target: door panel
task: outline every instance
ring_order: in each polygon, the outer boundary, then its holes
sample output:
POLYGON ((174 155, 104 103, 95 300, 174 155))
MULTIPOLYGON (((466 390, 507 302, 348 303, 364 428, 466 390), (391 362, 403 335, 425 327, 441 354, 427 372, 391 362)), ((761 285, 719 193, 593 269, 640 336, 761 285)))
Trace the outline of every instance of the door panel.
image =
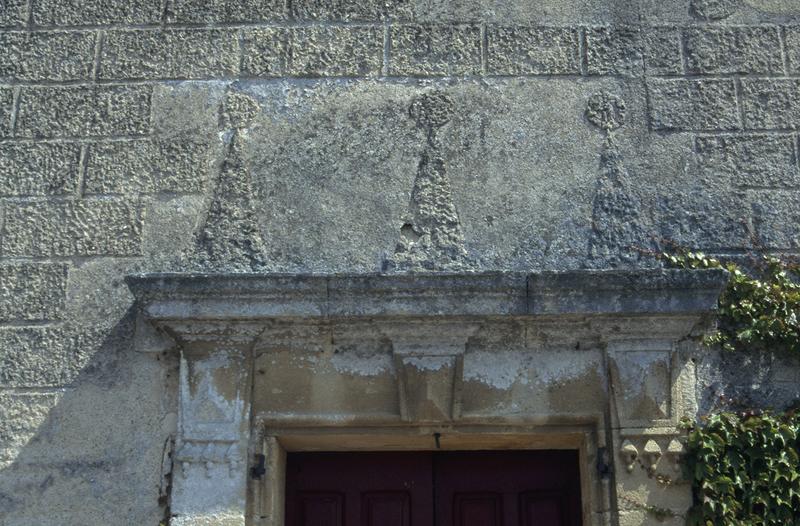
POLYGON ((538 526, 556 524, 564 524, 564 517, 566 514, 566 501, 563 494, 557 493, 550 494, 546 493, 526 493, 521 496, 520 501, 521 526, 538 526))
POLYGON ((319 526, 338 523, 333 515, 344 517, 343 526, 432 526, 433 514, 432 457, 429 452, 398 452, 394 453, 291 453, 287 455, 286 482, 286 526, 319 526), (308 494, 325 495, 342 494, 342 513, 333 505, 316 504, 317 508, 327 511, 331 516, 315 524, 302 523, 308 494))
POLYGON ((343 495, 335 493, 309 492, 302 492, 298 494, 299 508, 299 524, 303 526, 342 526, 343 522, 343 495))
POLYGON ((581 526, 580 478, 577 451, 476 451, 438 452, 359 453, 291 453, 287 456, 286 497, 286 526, 581 526))
POLYGON ((362 526, 411 526, 410 520, 410 497, 408 492, 373 492, 365 494, 362 498, 363 505, 362 510, 362 526))
POLYGON ((502 522, 502 496, 497 494, 477 493, 459 493, 454 496, 453 503, 453 509, 454 523, 459 526, 501 526, 502 522))
POLYGON ((436 526, 461 526, 460 518, 456 513, 460 496, 470 494, 495 494, 499 512, 490 518, 485 518, 487 511, 480 514, 481 519, 466 523, 462 526, 492 526, 496 524, 504 526, 579 526, 581 521, 580 478, 577 451, 495 451, 437 452, 434 458, 436 517, 436 526))

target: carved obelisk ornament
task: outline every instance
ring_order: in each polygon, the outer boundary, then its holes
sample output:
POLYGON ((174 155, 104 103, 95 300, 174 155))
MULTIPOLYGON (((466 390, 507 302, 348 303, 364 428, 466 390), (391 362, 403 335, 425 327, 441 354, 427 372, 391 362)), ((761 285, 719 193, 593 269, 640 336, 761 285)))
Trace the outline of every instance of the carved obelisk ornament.
POLYGON ((409 204, 407 218, 400 231, 400 237, 393 255, 384 263, 384 269, 404 271, 465 270, 474 268, 477 264, 467 254, 462 230, 457 211, 454 205, 439 133, 440 129, 450 122, 454 111, 454 101, 443 92, 433 92, 416 98, 410 105, 409 114, 426 133, 426 144, 419 163, 409 204))
POLYGON ((246 94, 229 90, 221 107, 220 120, 220 129, 226 142, 219 174, 205 221, 196 237, 195 258, 197 264, 205 270, 232 271, 266 271, 266 251, 252 200, 253 188, 250 172, 246 164, 245 151, 249 127, 260 110, 258 103, 246 94))
POLYGON ((636 262, 641 257, 638 249, 646 237, 640 221, 640 203, 632 192, 628 174, 614 134, 626 121, 626 109, 624 101, 619 97, 604 92, 593 95, 588 101, 586 115, 589 122, 604 132, 605 141, 600 158, 600 172, 597 179, 592 208, 592 223, 588 249, 589 263, 591 267, 622 266, 636 262))

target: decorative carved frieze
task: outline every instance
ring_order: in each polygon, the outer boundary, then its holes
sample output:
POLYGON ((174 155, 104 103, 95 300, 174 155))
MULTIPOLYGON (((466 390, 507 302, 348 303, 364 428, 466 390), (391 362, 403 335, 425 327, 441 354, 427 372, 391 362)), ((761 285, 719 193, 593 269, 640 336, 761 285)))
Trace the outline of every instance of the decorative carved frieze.
POLYGON ((214 468, 219 465, 226 465, 229 477, 236 477, 243 466, 243 460, 238 451, 238 439, 229 441, 217 440, 205 440, 183 439, 175 454, 175 460, 180 468, 181 474, 184 479, 188 478, 192 464, 202 465, 205 469, 206 477, 210 478, 219 471, 214 468))

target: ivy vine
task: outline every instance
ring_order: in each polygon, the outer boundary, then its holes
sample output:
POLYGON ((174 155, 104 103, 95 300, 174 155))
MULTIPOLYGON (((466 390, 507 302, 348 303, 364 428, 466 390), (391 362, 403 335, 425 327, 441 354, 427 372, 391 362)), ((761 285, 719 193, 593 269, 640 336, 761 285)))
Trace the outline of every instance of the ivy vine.
MULTIPOLYGON (((695 526, 800 526, 800 414, 793 409, 783 413, 752 411, 737 413, 725 412, 702 418, 699 425, 686 421, 685 425, 689 428, 685 473, 693 486, 695 504, 687 513, 687 525, 695 526)), ((763 257, 747 271, 731 261, 724 263, 703 253, 679 250, 674 253, 664 253, 659 256, 669 267, 691 269, 723 268, 729 272, 729 280, 718 301, 717 331, 705 339, 705 344, 721 346, 724 350, 787 352, 800 352, 800 265, 769 256, 763 257)))
POLYGON ((695 526, 800 526, 800 416, 795 410, 782 414, 774 414, 769 412, 723 413, 707 417, 702 425, 690 429, 687 445, 686 474, 693 484, 696 505, 687 513, 687 525, 695 526))
POLYGON ((664 253, 660 257, 669 267, 689 269, 723 268, 729 272, 729 280, 718 302, 718 331, 705 339, 707 344, 719 344, 725 350, 779 351, 800 352, 800 270, 800 265, 765 255, 750 275, 733 262, 724 263, 698 252, 680 251, 674 254, 664 253))

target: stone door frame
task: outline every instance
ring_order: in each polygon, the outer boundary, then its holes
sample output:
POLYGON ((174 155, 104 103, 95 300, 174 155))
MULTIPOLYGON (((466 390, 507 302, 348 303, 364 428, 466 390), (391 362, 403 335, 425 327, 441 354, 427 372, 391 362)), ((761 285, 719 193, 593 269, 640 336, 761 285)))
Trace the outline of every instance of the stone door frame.
POLYGON ((611 497, 609 481, 598 475, 596 459, 597 444, 601 443, 596 424, 554 426, 518 425, 491 425, 487 426, 455 425, 346 427, 316 426, 263 428, 264 435, 259 438, 262 453, 267 460, 265 476, 251 485, 251 514, 253 526, 284 526, 285 484, 286 454, 290 452, 340 452, 411 451, 529 450, 567 449, 579 451, 580 479, 583 525, 592 525, 593 505, 602 504, 607 507, 611 497), (434 433, 440 433, 438 448, 434 433))
POLYGON ((564 443, 581 452, 584 524, 619 524, 626 513, 625 524, 651 524, 646 512, 652 494, 680 512, 690 494, 686 487, 657 488, 682 452, 677 425, 681 416, 691 416, 692 404, 682 394, 695 375, 686 348, 707 327, 726 277, 719 271, 654 270, 650 271, 592 271, 529 274, 507 273, 335 275, 199 275, 161 274, 127 278, 138 304, 136 347, 143 352, 177 352, 180 356, 177 433, 171 502, 174 526, 282 526, 283 462, 286 449, 434 449, 433 434, 438 432, 443 449, 501 449, 552 448, 564 443), (472 413, 462 407, 465 357, 473 335, 502 329, 509 321, 546 335, 545 347, 591 346, 602 359, 601 400, 592 400, 584 410, 561 414, 541 405, 523 415, 472 413), (278 344, 307 349, 333 339, 333 334, 356 340, 376 334, 390 343, 398 405, 373 413, 335 412, 300 414, 293 410, 263 414, 254 396, 256 359, 278 344), (654 380, 640 386, 637 366, 655 363, 654 380), (266 475, 258 481, 250 475, 264 454, 266 475))

